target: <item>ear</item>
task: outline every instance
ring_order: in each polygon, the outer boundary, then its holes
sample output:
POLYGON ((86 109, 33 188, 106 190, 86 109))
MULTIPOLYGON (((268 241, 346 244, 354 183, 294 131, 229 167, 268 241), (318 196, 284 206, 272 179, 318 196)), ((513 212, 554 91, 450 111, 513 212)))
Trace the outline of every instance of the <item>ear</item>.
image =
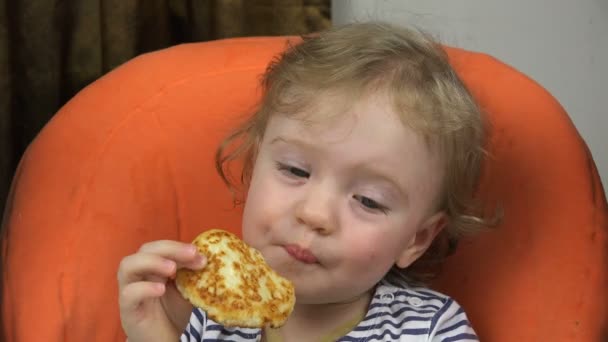
POLYGON ((421 256, 429 247, 435 238, 439 233, 448 224, 448 216, 442 211, 436 213, 423 222, 423 223, 409 242, 398 256, 396 263, 397 267, 402 268, 408 267, 410 265, 421 256))

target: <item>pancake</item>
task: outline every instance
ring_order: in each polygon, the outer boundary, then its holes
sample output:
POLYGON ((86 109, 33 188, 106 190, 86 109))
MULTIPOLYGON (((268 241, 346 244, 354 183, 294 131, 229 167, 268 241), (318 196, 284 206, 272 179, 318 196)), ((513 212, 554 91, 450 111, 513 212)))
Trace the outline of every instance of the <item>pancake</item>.
POLYGON ((227 327, 263 328, 267 326, 277 328, 283 325, 292 311, 295 304, 295 291, 292 283, 279 275, 267 265, 260 252, 246 244, 235 235, 223 230, 213 229, 205 232, 196 237, 192 243, 198 248, 199 253, 207 257, 207 265, 202 270, 194 271, 187 269, 181 269, 177 271, 175 283, 182 296, 195 306, 204 310, 209 318, 218 323, 227 327))

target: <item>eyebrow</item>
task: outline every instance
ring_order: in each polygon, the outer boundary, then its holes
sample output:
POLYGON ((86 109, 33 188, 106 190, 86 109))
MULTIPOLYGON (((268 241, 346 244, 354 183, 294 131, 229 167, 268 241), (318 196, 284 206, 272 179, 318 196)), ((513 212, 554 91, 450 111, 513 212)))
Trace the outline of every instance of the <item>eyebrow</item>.
POLYGON ((297 139, 292 139, 279 136, 278 136, 271 140, 269 144, 272 145, 278 143, 283 143, 296 145, 312 149, 318 149, 314 146, 304 141, 297 139))
MULTIPOLYGON (((368 163, 362 163, 356 165, 352 168, 356 174, 363 175, 367 178, 376 179, 383 181, 391 186, 391 190, 396 192, 398 196, 402 197, 406 204, 409 203, 409 197, 407 192, 399 184, 399 183, 392 178, 368 163)), ((297 139, 292 139, 279 136, 271 140, 269 144, 271 145, 281 143, 292 144, 301 147, 313 150, 319 150, 319 148, 307 142, 297 139)))
POLYGON ((317 152, 323 152, 322 148, 312 143, 307 142, 307 141, 295 138, 289 138, 278 136, 270 141, 269 145, 271 146, 282 143, 284 144, 291 145, 307 150, 317 152))

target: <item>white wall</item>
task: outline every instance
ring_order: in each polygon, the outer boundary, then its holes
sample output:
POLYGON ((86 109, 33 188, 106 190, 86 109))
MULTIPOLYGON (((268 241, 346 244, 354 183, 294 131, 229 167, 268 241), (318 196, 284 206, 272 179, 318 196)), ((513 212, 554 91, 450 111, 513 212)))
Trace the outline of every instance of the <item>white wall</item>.
POLYGON ((355 20, 360 21, 375 19, 396 23, 412 24, 438 35, 443 43, 490 54, 511 65, 537 81, 552 93, 566 109, 591 150, 602 179, 605 192, 608 188, 608 0, 384 0, 332 0, 332 18, 335 26, 355 20))

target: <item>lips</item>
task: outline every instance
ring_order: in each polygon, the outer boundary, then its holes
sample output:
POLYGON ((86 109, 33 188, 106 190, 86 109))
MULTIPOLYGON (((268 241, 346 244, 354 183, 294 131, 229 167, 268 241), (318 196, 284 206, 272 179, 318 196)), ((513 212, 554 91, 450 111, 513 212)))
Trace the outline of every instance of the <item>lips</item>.
POLYGON ((289 244, 284 246, 287 253, 294 258, 299 261, 308 264, 313 264, 318 262, 318 261, 314 254, 310 250, 303 248, 298 245, 293 244, 289 244))

